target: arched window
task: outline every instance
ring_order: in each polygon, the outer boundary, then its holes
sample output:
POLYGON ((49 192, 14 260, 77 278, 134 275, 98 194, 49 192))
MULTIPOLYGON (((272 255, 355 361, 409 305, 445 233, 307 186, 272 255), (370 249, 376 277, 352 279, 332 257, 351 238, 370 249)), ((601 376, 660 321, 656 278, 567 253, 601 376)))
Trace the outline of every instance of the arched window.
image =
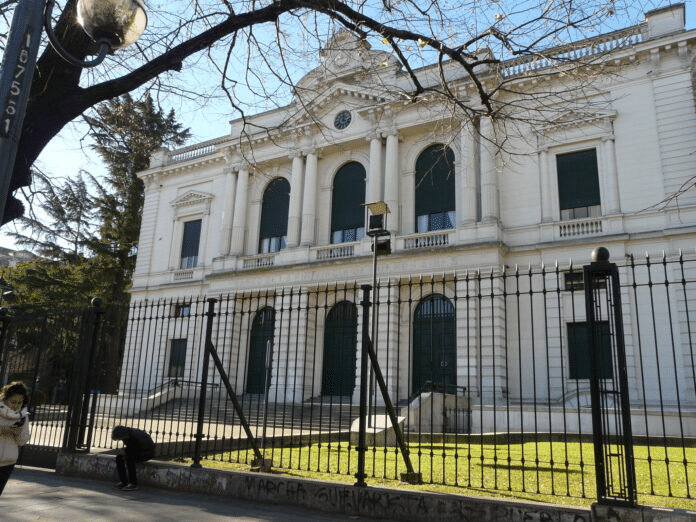
POLYGON ((350 162, 340 168, 334 179, 332 194, 331 235, 331 243, 338 243, 356 241, 365 236, 364 226, 365 212, 363 205, 365 201, 365 179, 366 175, 364 167, 359 162, 350 162))
POLYGON ((351 396, 355 387, 357 351, 357 308, 353 303, 345 301, 335 305, 328 314, 326 319, 324 339, 323 371, 322 384, 322 394, 326 396, 351 396))
POLYGON ((252 324, 250 339, 247 369, 246 393, 255 394, 265 394, 270 384, 275 324, 275 310, 271 307, 266 307, 257 312, 252 324))
POLYGON ((423 232, 455 228, 455 179, 454 154, 450 148, 442 145, 434 145, 427 148, 418 158, 416 162, 415 211, 417 232, 423 232))
POLYGON ((277 252, 287 247, 286 242, 288 219, 290 192, 290 183, 284 178, 278 178, 269 184, 264 193, 262 207, 260 230, 259 253, 277 252))
POLYGON ((433 294, 421 300, 414 313, 412 393, 420 393, 428 380, 444 390, 456 385, 456 332, 455 309, 450 300, 442 294, 433 294))

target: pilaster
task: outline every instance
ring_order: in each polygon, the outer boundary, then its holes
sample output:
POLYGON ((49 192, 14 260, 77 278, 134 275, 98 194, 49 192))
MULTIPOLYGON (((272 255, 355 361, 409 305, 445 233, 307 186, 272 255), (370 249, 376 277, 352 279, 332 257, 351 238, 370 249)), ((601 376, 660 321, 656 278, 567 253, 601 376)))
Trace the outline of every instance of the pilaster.
POLYGON ((244 251, 244 242, 245 238, 248 192, 249 170, 248 166, 244 165, 238 168, 238 173, 236 187, 232 232, 232 236, 230 250, 230 254, 237 255, 242 255, 244 251))
POLYGON ((303 246, 313 246, 315 243, 315 229, 317 197, 318 156, 316 150, 307 151, 306 160, 303 201, 301 244, 303 246))

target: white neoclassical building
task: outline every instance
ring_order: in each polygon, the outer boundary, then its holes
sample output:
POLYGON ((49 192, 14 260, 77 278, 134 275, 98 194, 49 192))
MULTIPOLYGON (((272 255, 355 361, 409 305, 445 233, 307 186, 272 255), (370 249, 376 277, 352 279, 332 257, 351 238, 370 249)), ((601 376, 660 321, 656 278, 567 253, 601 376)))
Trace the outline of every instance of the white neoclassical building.
MULTIPOLYGON (((380 349, 391 393, 400 399, 415 394, 431 378, 468 389, 473 404, 533 400, 550 404, 578 404, 586 390, 573 327, 585 311, 581 293, 568 292, 574 283, 571 266, 588 264, 593 247, 603 245, 622 263, 628 256, 693 254, 696 245, 696 190, 685 190, 696 176, 696 32, 684 30, 684 4, 646 13, 646 23, 576 44, 572 52, 595 57, 591 72, 560 75, 547 61, 523 57, 480 72, 509 82, 503 100, 514 101, 514 91, 557 93, 542 110, 526 99, 515 123, 464 118, 434 95, 412 103, 395 94, 409 89, 407 76, 385 53, 338 32, 321 55, 321 64, 297 84, 297 98, 288 106, 231 122, 230 135, 171 152, 163 149, 153 155, 149 169, 139 174, 146 186, 138 258, 131 292, 134 302, 182 298, 182 296, 257 295, 229 328, 240 370, 238 393, 255 392, 252 366, 265 357, 256 353, 254 328, 267 329, 286 372, 273 371, 271 388, 290 401, 328 393, 357 399, 360 335, 346 355, 332 355, 331 325, 342 318, 359 331, 359 284, 373 281, 371 239, 366 236, 364 203, 386 201, 392 254, 379 258, 380 300, 399 304, 379 308, 380 349), (540 282, 526 302, 498 276, 525 268, 540 282), (435 342, 422 331, 435 318, 452 331, 435 342), (271 310, 298 309, 287 324, 265 324, 271 310), (430 367, 433 342, 444 351, 439 369, 430 367), (283 350, 282 343, 301 338, 302 350, 283 350), (553 300, 538 289, 554 288, 553 300)), ((161 354, 138 376, 129 346, 123 373, 124 387, 151 389, 173 375, 195 378, 197 360, 191 339, 180 333, 157 342, 161 354)), ((678 339, 663 380, 679 384, 665 392, 663 407, 675 403, 694 409, 693 350, 686 332, 694 317, 672 321, 685 331, 671 332, 678 339)), ((663 364, 654 350, 639 357, 633 349, 649 322, 658 324, 658 334, 647 336, 658 340, 666 334, 656 321, 634 320, 643 299, 624 289, 628 362, 636 368, 663 364)), ((450 88, 469 103, 476 103, 469 80, 445 66, 450 88)), ((632 381, 632 400, 649 403, 658 384, 632 381)), ((676 318, 696 296, 667 297, 675 300, 671 312, 676 318)), ((537 285, 513 275, 516 289, 537 285)), ((438 71, 419 71, 437 82, 438 71)))

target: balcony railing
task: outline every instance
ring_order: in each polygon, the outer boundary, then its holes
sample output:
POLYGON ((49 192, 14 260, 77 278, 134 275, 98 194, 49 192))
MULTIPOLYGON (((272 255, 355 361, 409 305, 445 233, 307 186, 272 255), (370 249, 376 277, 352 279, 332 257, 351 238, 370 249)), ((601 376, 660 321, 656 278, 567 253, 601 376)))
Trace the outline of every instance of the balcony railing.
POLYGON ((192 269, 184 269, 182 270, 176 270, 173 275, 173 281, 180 281, 193 279, 194 274, 194 270, 192 269))
POLYGON ((317 260, 326 260, 344 258, 349 257, 353 257, 355 254, 355 244, 341 244, 339 245, 332 245, 331 247, 323 248, 317 250, 317 260))
POLYGON ((569 238, 573 237, 593 235, 602 233, 602 219, 596 218, 589 218, 591 219, 577 220, 559 223, 558 228, 558 233, 560 238, 569 238))
POLYGON ((267 267, 273 266, 275 264, 275 260, 276 254, 265 254, 261 255, 251 256, 243 259, 242 269, 251 269, 267 267))
POLYGON ((451 230, 447 230, 443 231, 439 231, 415 235, 404 238, 404 249, 408 250, 446 246, 450 244, 450 234, 451 230))
POLYGON ((576 67, 583 63, 615 50, 629 47, 641 42, 644 28, 642 24, 617 31, 539 52, 534 55, 521 57, 501 62, 500 67, 500 73, 505 78, 509 78, 540 70, 565 64, 570 64, 576 67))

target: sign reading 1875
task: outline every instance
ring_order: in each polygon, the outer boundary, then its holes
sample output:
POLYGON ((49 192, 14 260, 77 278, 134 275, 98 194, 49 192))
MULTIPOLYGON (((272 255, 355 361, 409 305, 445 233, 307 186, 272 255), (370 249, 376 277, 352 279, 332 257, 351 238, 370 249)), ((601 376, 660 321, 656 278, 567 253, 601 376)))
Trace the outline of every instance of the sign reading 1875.
POLYGON ((19 98, 24 89, 26 81, 31 81, 31 77, 27 73, 27 66, 29 59, 31 45, 33 36, 31 28, 27 28, 23 37, 15 65, 10 87, 9 92, 2 111, 0 129, 0 136, 7 138, 12 130, 14 121, 18 111, 19 98))

